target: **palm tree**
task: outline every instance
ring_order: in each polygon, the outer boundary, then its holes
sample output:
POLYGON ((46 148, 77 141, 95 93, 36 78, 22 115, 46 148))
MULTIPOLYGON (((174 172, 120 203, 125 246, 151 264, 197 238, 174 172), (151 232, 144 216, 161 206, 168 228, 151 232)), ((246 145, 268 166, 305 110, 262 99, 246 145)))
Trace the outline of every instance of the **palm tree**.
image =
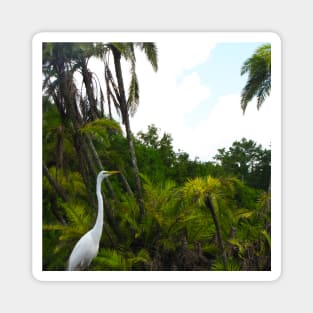
MULTIPOLYGON (((43 72, 44 76, 43 89, 44 94, 52 98, 61 118, 62 126, 67 128, 72 137, 72 142, 75 150, 80 171, 89 194, 90 202, 96 207, 92 185, 99 169, 104 167, 98 161, 99 157, 88 134, 83 134, 81 131, 82 127, 90 120, 92 121, 100 117, 102 109, 103 99, 98 102, 95 96, 93 78, 87 67, 88 61, 93 52, 93 44, 57 43, 45 43, 43 46, 43 72), (87 95, 87 101, 82 101, 82 92, 77 88, 74 76, 80 70, 87 95)), ((120 233, 109 203, 103 193, 104 207, 108 222, 119 238, 120 233)), ((112 195, 110 183, 106 180, 106 183, 112 195)))
POLYGON ((212 218, 215 227, 216 233, 217 241, 221 254, 223 265, 223 269, 226 270, 228 262, 222 233, 222 227, 219 218, 221 214, 220 212, 219 205, 222 193, 222 180, 209 176, 207 177, 197 178, 187 181, 182 188, 182 194, 185 199, 192 199, 193 203, 198 205, 199 207, 208 209, 212 218))
POLYGON ((241 107, 244 114, 248 103, 256 96, 257 98, 257 108, 259 109, 267 97, 270 93, 271 89, 271 44, 264 44, 256 50, 254 54, 248 59, 244 63, 241 69, 241 75, 248 73, 248 80, 245 86, 242 91, 241 98, 241 107))
POLYGON ((135 180, 137 196, 141 218, 144 214, 144 210, 142 188, 139 176, 139 172, 136 155, 133 143, 132 135, 129 116, 134 114, 139 104, 139 87, 135 65, 136 65, 135 48, 136 47, 143 51, 155 71, 158 69, 157 56, 157 49, 155 43, 112 43, 107 45, 107 46, 113 55, 115 71, 117 82, 115 85, 112 75, 108 66, 105 68, 108 75, 111 86, 113 90, 110 93, 114 103, 118 111, 122 118, 122 121, 125 126, 126 133, 131 159, 131 163, 133 168, 135 180), (131 68, 131 78, 128 93, 128 98, 126 98, 121 62, 122 56, 126 61, 130 62, 131 68))

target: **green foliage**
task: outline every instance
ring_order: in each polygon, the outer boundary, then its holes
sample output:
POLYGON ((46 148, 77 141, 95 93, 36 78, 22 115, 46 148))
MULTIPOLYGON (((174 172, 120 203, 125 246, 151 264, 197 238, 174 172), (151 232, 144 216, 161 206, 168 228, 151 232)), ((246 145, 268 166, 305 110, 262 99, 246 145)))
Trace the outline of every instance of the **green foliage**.
MULTIPOLYGON (((239 264, 236 261, 232 260, 227 263, 226 271, 237 271, 241 270, 241 268, 239 264)), ((222 261, 220 260, 218 260, 214 262, 211 267, 211 270, 216 271, 225 271, 224 265, 222 261)))
MULTIPOLYGON (((226 243, 225 251, 228 256, 228 260, 226 266, 226 270, 237 270, 242 269, 249 270, 253 269, 256 270, 265 269, 270 267, 270 236, 265 229, 270 225, 270 216, 265 208, 268 202, 268 195, 264 192, 251 192, 254 190, 246 186, 236 178, 219 179, 209 177, 205 178, 196 178, 185 183, 181 190, 184 198, 206 211, 205 199, 209 196, 211 199, 221 227, 222 234, 222 238, 226 243), (247 206, 243 207, 244 203, 247 206)), ((224 270, 224 263, 221 261, 219 253, 215 249, 216 260, 212 266, 211 270, 224 270)), ((211 238, 213 238, 212 233, 212 226, 211 229, 211 238)), ((208 215, 207 220, 212 220, 208 215)))
MULTIPOLYGON (((174 150, 171 135, 158 129, 155 125, 149 125, 147 132, 140 132, 131 138, 134 144, 143 190, 143 217, 140 212, 135 176, 129 151, 129 139, 123 135, 120 124, 103 114, 103 94, 88 66, 88 60, 94 56, 100 58, 108 69, 109 51, 116 51, 130 63, 131 80, 126 108, 130 114, 134 113, 139 102, 139 89, 135 69, 135 51, 136 46, 145 53, 153 68, 157 71, 157 49, 153 43, 76 43, 44 43, 43 48, 43 161, 44 165, 42 211, 43 233, 43 270, 65 270, 68 258, 77 240, 93 226, 96 218, 95 175, 101 164, 107 169, 117 169, 123 174, 111 178, 101 186, 106 199, 104 223, 105 228, 100 242, 99 253, 88 270, 269 270, 271 253, 271 210, 268 189, 270 178, 270 150, 264 149, 251 140, 235 141, 229 149, 221 148, 215 158, 215 162, 202 162, 198 158, 191 160, 187 152, 174 150), (82 86, 75 86, 74 73, 82 77, 82 86)), ((121 110, 118 85, 111 81, 109 87, 117 108, 121 110)), ((268 52, 265 48, 257 52, 268 63, 268 52)), ((243 71, 251 70, 252 63, 247 63, 243 71)))
MULTIPOLYGON (((182 186, 171 180, 155 183, 147 176, 142 174, 141 178, 143 182, 146 213, 141 223, 138 222, 139 214, 138 204, 133 196, 125 193, 119 193, 120 201, 115 203, 116 215, 124 240, 118 244, 118 248, 111 248, 108 238, 104 235, 100 245, 100 251, 98 256, 91 265, 90 270, 185 270, 193 269, 212 270, 225 270, 221 257, 221 251, 216 238, 216 230, 213 219, 205 205, 205 198, 209 195, 212 199, 215 210, 221 225, 222 237, 225 243, 225 249, 228 259, 226 270, 261 270, 270 268, 270 215, 267 210, 268 200, 268 194, 249 187, 236 177, 225 176, 218 178, 211 176, 198 177, 187 180, 182 186), (201 257, 196 252, 196 242, 201 248, 201 257)), ((72 200, 68 204, 58 200, 58 207, 67 223, 66 225, 55 223, 50 224, 45 222, 44 229, 45 242, 45 268, 49 270, 64 268, 71 248, 80 237, 91 228, 95 219, 95 213, 85 201, 86 197, 86 189, 81 177, 77 172, 70 172, 66 177, 52 166, 49 170, 72 200), (56 264, 50 254, 54 255, 59 259, 56 264)), ((140 136, 152 150, 157 150, 161 143, 153 129, 154 136, 148 137, 140 136)), ((44 184, 45 196, 51 196, 55 192, 45 177, 44 184)))
POLYGON ((267 190, 270 182, 270 168, 271 152, 267 149, 263 149, 261 145, 257 145, 254 141, 243 138, 239 141, 235 141, 227 151, 225 148, 218 150, 218 154, 214 158, 222 167, 221 175, 228 176, 230 175, 235 176, 251 187, 260 189, 267 190))
POLYGON ((155 44, 151 42, 147 42, 143 43, 139 43, 140 46, 142 50, 143 50, 152 66, 155 72, 156 71, 158 70, 158 65, 157 56, 158 58, 157 48, 155 44))
POLYGON ((168 179, 175 181, 179 185, 183 184, 187 179, 201 176, 216 175, 218 174, 219 170, 212 162, 200 162, 197 158, 193 161, 189 159, 189 155, 185 152, 181 151, 175 152, 173 148, 171 135, 165 132, 162 136, 159 131, 162 131, 153 124, 148 126, 148 129, 146 133, 142 132, 142 131, 137 134, 137 140, 135 140, 135 144, 138 160, 138 164, 142 173, 146 175, 154 182, 161 182, 168 179))
POLYGON ((116 251, 111 249, 101 249, 92 264, 90 270, 110 270, 129 270, 130 268, 130 261, 129 263, 127 259, 125 259, 123 255, 116 251))
MULTIPOLYGON (((63 171, 54 167, 49 168, 50 173, 55 179, 56 181, 70 197, 72 199, 77 200, 81 199, 83 201, 86 197, 87 194, 86 187, 81 176, 79 172, 70 172, 65 175, 63 171)), ((43 189, 47 192, 51 194, 49 195, 55 194, 55 191, 48 181, 46 177, 43 177, 43 189)))
POLYGON ((73 247, 78 240, 93 226, 91 218, 92 216, 81 204, 72 202, 68 203, 60 203, 59 205, 64 212, 64 217, 66 221, 67 225, 55 224, 43 224, 43 234, 45 239, 51 238, 50 242, 44 241, 43 245, 44 249, 44 266, 51 270, 58 270, 66 268, 66 263, 70 253, 70 247, 73 247), (55 256, 55 260, 51 264, 45 257, 51 254, 55 256), (53 242, 54 248, 50 246, 53 242))
POLYGON ((122 132, 119 124, 113 120, 107 119, 101 118, 103 119, 98 119, 85 124, 81 129, 80 129, 83 134, 88 134, 92 136, 93 138, 106 146, 110 146, 110 137, 113 133, 119 135, 121 135, 122 132))
POLYGON ((264 44, 256 50, 254 54, 248 59, 244 63, 241 69, 241 75, 248 73, 248 80, 245 86, 242 91, 241 100, 241 106, 244 113, 248 104, 256 95, 257 99, 257 108, 259 109, 262 104, 270 93, 271 89, 271 44, 264 44))

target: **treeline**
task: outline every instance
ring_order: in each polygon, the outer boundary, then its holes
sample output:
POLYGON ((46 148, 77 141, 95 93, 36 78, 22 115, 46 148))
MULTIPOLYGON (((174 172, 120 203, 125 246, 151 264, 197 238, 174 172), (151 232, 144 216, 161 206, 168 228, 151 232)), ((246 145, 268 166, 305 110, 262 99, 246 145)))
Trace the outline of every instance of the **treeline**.
POLYGON ((271 153, 270 149, 264 148, 253 141, 243 138, 239 141, 235 141, 231 147, 219 149, 217 154, 213 158, 214 161, 206 162, 202 162, 197 158, 191 160, 187 152, 181 151, 175 152, 172 145, 173 140, 170 134, 165 132, 161 137, 161 130, 154 125, 149 125, 147 133, 139 132, 135 139, 136 149, 141 171, 147 175, 152 180, 157 182, 169 179, 174 181, 178 184, 184 183, 187 179, 211 175, 217 177, 235 176, 250 187, 267 191, 269 186, 271 167, 270 168, 271 153))
POLYGON ((220 149, 212 162, 202 162, 197 159, 191 160, 187 152, 173 150, 171 134, 161 134, 156 125, 150 125, 146 133, 141 132, 134 136, 130 131, 129 114, 134 114, 139 97, 138 83, 135 73, 134 48, 140 48, 145 52, 153 67, 157 70, 156 47, 152 44, 129 43, 91 44, 50 44, 43 45, 43 266, 43 270, 64 270, 71 250, 79 238, 93 226, 97 211, 97 204, 95 190, 96 175, 100 169, 119 170, 120 174, 110 178, 103 183, 104 212, 104 228, 98 256, 93 261, 89 270, 270 270, 270 234, 271 230, 270 215, 270 151, 245 138, 235 142, 231 147, 220 149), (105 86, 102 86, 88 67, 88 60, 96 55, 104 64, 105 86), (120 64, 121 57, 129 61, 132 75, 129 91, 126 96, 120 64), (117 123, 112 117, 113 107, 120 113, 122 124, 117 123), (83 83, 79 87, 75 78, 79 74, 83 83), (109 65, 110 56, 114 59, 113 65, 109 65), (121 132, 124 125, 126 137, 121 132))

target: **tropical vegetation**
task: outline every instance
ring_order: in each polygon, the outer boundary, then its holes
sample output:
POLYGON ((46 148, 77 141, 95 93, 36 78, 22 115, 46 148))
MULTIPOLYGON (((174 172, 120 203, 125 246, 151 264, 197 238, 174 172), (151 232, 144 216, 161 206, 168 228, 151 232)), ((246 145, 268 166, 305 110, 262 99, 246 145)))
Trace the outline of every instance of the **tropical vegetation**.
POLYGON ((244 114, 248 103, 255 97, 257 97, 257 108, 259 109, 265 100, 268 95, 269 97, 271 90, 271 44, 264 44, 256 50, 254 54, 249 58, 245 61, 241 69, 241 75, 248 74, 248 78, 247 82, 242 91, 241 98, 241 107, 244 114))
POLYGON ((157 49, 155 43, 43 43, 43 55, 42 140, 43 144, 42 219, 43 226, 42 267, 46 271, 65 270, 68 258, 77 240, 93 226, 97 212, 97 202, 95 190, 96 176, 101 169, 117 170, 121 173, 104 180, 102 187, 104 210, 104 225, 99 252, 88 270, 134 270, 151 271, 166 270, 243 271, 271 269, 271 216, 270 193, 271 151, 246 138, 234 142, 231 147, 221 147, 212 161, 203 162, 196 158, 192 160, 187 152, 174 150, 171 134, 162 131, 155 125, 150 125, 146 132, 132 133, 130 119, 139 105, 139 84, 136 72, 136 49, 143 51, 154 70, 158 70, 157 49), (88 66, 91 58, 97 58, 103 65, 103 82, 88 66), (121 63, 122 58, 129 64, 130 80, 127 94, 121 63), (119 115, 121 122, 114 118, 113 110, 119 115))

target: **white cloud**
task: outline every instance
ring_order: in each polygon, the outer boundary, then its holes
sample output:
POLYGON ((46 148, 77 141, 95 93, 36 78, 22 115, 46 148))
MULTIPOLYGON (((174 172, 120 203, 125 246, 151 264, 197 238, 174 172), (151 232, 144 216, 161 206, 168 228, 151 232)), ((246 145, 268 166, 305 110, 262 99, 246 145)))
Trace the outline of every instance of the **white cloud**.
POLYGON ((214 47, 216 43, 202 43, 179 41, 174 42, 157 42, 159 69, 157 73, 153 72, 151 66, 142 54, 137 57, 137 71, 140 87, 140 105, 136 114, 131 122, 133 132, 136 133, 141 130, 145 131, 148 125, 153 123, 164 131, 172 134, 174 141, 175 148, 186 149, 182 146, 184 134, 189 131, 185 123, 185 117, 200 105, 199 104, 209 98, 210 94, 209 87, 203 84, 198 73, 194 71, 185 74, 183 70, 189 70, 199 65, 208 60, 211 51, 214 47))
POLYGON ((204 41, 200 34, 193 34, 193 37, 185 37, 157 42, 159 61, 159 69, 162 73, 164 71, 172 73, 177 76, 181 74, 185 70, 190 70, 203 63, 208 59, 210 54, 212 50, 216 44, 214 41, 204 41))
POLYGON ((184 76, 180 84, 176 84, 175 77, 165 77, 157 76, 149 80, 150 84, 141 84, 140 102, 140 107, 133 119, 132 126, 133 131, 136 132, 150 124, 154 123, 164 131, 172 133, 172 135, 179 135, 186 126, 184 124, 185 116, 196 108, 203 101, 209 97, 210 93, 209 89, 201 83, 199 75, 196 73, 192 73, 192 74, 184 76))
POLYGON ((234 141, 239 140, 244 137, 256 141, 264 147, 268 147, 271 141, 271 121, 268 116, 271 116, 271 104, 269 98, 258 112, 255 101, 250 102, 244 116, 240 107, 240 95, 232 94, 231 95, 221 96, 216 104, 207 117, 205 121, 199 124, 192 130, 190 130, 190 135, 185 140, 185 145, 184 149, 189 152, 191 157, 199 156, 201 160, 206 160, 210 159, 217 153, 217 149, 231 146, 234 141))
MULTIPOLYGON (((272 131, 271 110, 272 105, 270 99, 266 100, 261 109, 257 111, 255 101, 249 102, 245 115, 243 115, 240 106, 240 94, 221 95, 210 111, 204 110, 199 122, 193 121, 193 126, 186 124, 186 117, 190 117, 196 109, 201 112, 201 108, 206 101, 210 100, 210 87, 204 84, 196 70, 196 66, 201 65, 209 59, 211 51, 215 46, 214 42, 208 43, 196 38, 192 41, 180 39, 182 40, 157 42, 159 70, 155 73, 143 54, 138 52, 136 67, 140 88, 140 104, 136 114, 131 120, 131 128, 135 134, 141 130, 146 131, 148 125, 153 124, 172 135, 175 150, 181 149, 187 152, 192 159, 198 156, 203 161, 211 159, 217 153, 217 149, 230 146, 235 140, 239 140, 244 137, 254 140, 266 147, 270 144, 272 131)), ((129 79, 129 68, 124 61, 123 66, 124 79, 127 87, 129 79)))
POLYGON ((194 72, 189 75, 185 75, 181 83, 177 85, 175 91, 173 92, 174 96, 174 102, 175 100, 174 106, 176 105, 180 109, 181 113, 186 114, 184 113, 189 113, 195 109, 200 103, 209 97, 210 93, 209 88, 201 83, 198 73, 194 72))

